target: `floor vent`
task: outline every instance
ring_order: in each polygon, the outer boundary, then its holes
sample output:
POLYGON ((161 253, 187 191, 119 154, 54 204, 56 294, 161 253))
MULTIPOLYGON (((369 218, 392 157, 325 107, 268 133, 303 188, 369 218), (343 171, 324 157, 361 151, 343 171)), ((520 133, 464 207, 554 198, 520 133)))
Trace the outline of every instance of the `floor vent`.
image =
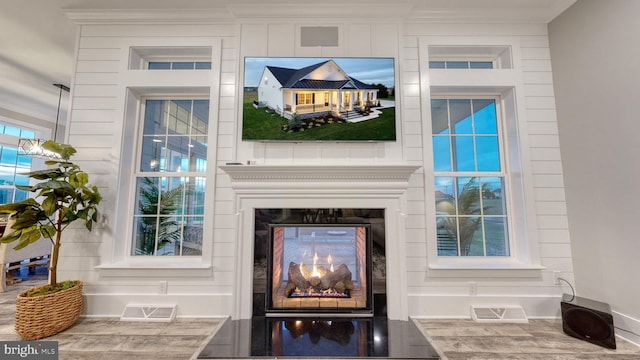
POLYGON ((174 320, 176 312, 177 305, 138 305, 128 304, 125 308, 120 319, 122 321, 137 321, 160 322, 170 322, 174 320))
POLYGON ((522 307, 517 305, 515 306, 477 306, 471 305, 471 315, 473 320, 477 322, 507 323, 528 323, 528 319, 522 307))

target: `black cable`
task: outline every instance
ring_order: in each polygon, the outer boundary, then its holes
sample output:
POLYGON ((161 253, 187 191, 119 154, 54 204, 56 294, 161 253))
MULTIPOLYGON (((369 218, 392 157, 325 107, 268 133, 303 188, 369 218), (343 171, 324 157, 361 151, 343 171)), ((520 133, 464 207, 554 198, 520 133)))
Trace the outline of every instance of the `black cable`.
POLYGON ((572 301, 574 300, 576 295, 573 287, 570 282, 565 279, 561 277, 559 277, 556 279, 563 281, 567 284, 568 284, 571 289, 572 293, 572 296, 570 300, 567 301, 572 301))

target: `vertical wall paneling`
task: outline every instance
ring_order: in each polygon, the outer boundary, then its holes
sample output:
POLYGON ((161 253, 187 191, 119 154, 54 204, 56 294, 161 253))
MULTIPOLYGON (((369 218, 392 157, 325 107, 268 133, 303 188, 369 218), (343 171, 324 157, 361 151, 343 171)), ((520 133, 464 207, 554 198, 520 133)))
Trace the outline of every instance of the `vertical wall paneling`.
POLYGON ((193 24, 113 23, 83 25, 79 37, 68 132, 69 141, 78 147, 79 154, 105 195, 104 211, 106 220, 104 231, 92 233, 86 246, 67 249, 64 255, 71 260, 64 274, 81 276, 87 280, 88 314, 117 315, 125 302, 147 302, 158 298, 157 281, 168 278, 170 295, 160 299, 180 302, 179 315, 208 316, 235 316, 250 306, 250 300, 233 297, 248 279, 236 276, 244 261, 239 254, 251 254, 250 245, 238 242, 253 228, 248 211, 237 202, 229 176, 217 166, 250 160, 266 165, 372 165, 407 164, 419 166, 393 211, 400 220, 388 234, 389 253, 396 256, 390 265, 402 269, 399 281, 409 300, 398 313, 410 316, 468 316, 468 304, 478 299, 470 294, 467 282, 472 276, 484 301, 520 302, 531 316, 554 316, 561 289, 553 284, 553 270, 572 277, 572 265, 551 70, 546 27, 542 24, 440 23, 423 19, 363 19, 348 21, 327 17, 308 21, 271 18, 231 19, 193 24), (529 268, 523 269, 444 273, 430 266, 437 257, 435 236, 430 220, 435 218, 432 159, 430 98, 435 81, 451 81, 434 85, 462 93, 476 86, 486 86, 477 79, 496 81, 486 93, 503 96, 503 107, 511 123, 505 134, 515 186, 524 189, 513 204, 523 210, 515 220, 521 229, 514 244, 529 268), (243 61, 246 56, 273 57, 391 57, 395 58, 397 141, 384 143, 271 143, 242 141, 243 61), (140 97, 145 91, 170 92, 179 89, 210 95, 209 185, 207 206, 206 248, 201 259, 168 265, 161 259, 149 268, 132 270, 125 265, 131 231, 129 217, 133 196, 130 181, 135 152, 122 152, 135 148, 140 97), (513 68, 500 73, 484 72, 476 78, 452 72, 446 77, 431 76, 428 61, 430 46, 510 46, 513 68), (128 69, 131 46, 147 47, 180 46, 211 46, 212 71, 199 72, 149 72, 128 69), (338 30, 338 46, 301 46, 300 29, 304 26, 335 26, 338 30))
POLYGON ((377 40, 372 26, 368 24, 350 24, 345 26, 346 32, 345 36, 346 46, 349 50, 350 56, 360 56, 362 57, 371 56, 372 48, 372 42, 377 40))
MULTIPOLYGON (((226 118, 223 104, 232 103, 226 108, 235 113, 236 81, 238 59, 234 41, 235 31, 233 26, 215 26, 101 25, 83 25, 81 29, 71 110, 68 141, 78 149, 79 158, 88 153, 91 159, 87 164, 92 179, 96 179, 104 196, 103 211, 107 219, 105 231, 93 232, 87 241, 97 246, 68 247, 63 256, 73 259, 79 256, 95 260, 78 263, 64 260, 70 267, 64 270, 70 273, 80 273, 89 283, 87 287, 87 312, 116 315, 122 310, 110 305, 105 305, 103 299, 114 299, 110 296, 101 294, 125 293, 127 301, 142 301, 158 292, 154 279, 166 278, 166 274, 141 271, 120 271, 117 264, 125 260, 130 236, 130 220, 117 214, 129 212, 131 199, 130 172, 135 156, 121 154, 122 143, 135 144, 137 140, 139 104, 138 96, 146 91, 162 93, 161 88, 171 89, 190 88, 198 92, 206 88, 210 99, 209 171, 215 174, 217 151, 220 145, 225 154, 236 145, 228 140, 234 136, 234 130, 228 131, 229 125, 220 126, 222 115, 229 124, 235 120, 226 118), (212 49, 212 70, 200 72, 194 76, 189 72, 180 73, 156 73, 150 78, 145 70, 128 70, 130 49, 135 47, 204 46, 212 49), (146 279, 147 286, 140 286, 134 279, 146 279), (220 135, 218 128, 225 129, 220 135)), ((215 216, 211 216, 205 227, 205 245, 200 263, 191 270, 174 271, 168 288, 175 292, 193 292, 193 300, 205 295, 215 307, 206 311, 211 315, 223 315, 230 311, 224 303, 232 284, 229 280, 234 265, 233 252, 228 251, 228 236, 220 236, 220 242, 215 242, 216 235, 224 231, 223 227, 217 232, 214 224, 215 216), (211 273, 211 266, 215 266, 216 274, 211 273), (174 282, 182 276, 184 281, 174 282)), ((207 214, 214 214, 217 208, 224 207, 224 196, 221 202, 210 201, 205 205, 207 214)), ((216 183, 215 176, 210 176, 208 185, 212 191, 206 195, 214 200, 216 183)), ((195 308, 182 307, 182 315, 195 314, 195 308)))

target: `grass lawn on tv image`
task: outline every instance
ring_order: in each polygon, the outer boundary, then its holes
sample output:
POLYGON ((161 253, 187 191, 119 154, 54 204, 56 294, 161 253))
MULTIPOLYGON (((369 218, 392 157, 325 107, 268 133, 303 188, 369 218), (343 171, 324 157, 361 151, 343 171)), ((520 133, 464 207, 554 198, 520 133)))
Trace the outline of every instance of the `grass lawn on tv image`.
POLYGON ((245 92, 243 104, 243 140, 267 141, 271 140, 282 141, 314 141, 318 140, 333 141, 396 141, 395 118, 395 107, 379 109, 382 113, 378 118, 363 121, 356 123, 343 122, 324 125, 298 132, 286 132, 282 130, 283 125, 287 125, 288 120, 275 113, 270 113, 263 109, 258 109, 253 106, 253 100, 258 98, 255 92, 245 92))

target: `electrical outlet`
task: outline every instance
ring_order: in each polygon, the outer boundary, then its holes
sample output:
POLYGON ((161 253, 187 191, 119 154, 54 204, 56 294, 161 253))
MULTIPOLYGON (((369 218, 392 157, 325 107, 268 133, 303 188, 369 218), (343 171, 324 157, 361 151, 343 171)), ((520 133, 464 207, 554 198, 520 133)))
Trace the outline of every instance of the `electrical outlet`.
POLYGON ((168 282, 166 281, 160 281, 159 292, 161 294, 167 294, 168 282))
POLYGON ((476 296, 477 294, 477 283, 474 281, 470 281, 468 282, 469 290, 469 295, 472 296, 476 296))
POLYGON ((554 280, 554 284, 557 285, 561 285, 560 282, 561 276, 561 272, 559 271, 555 271, 553 272, 554 280))

